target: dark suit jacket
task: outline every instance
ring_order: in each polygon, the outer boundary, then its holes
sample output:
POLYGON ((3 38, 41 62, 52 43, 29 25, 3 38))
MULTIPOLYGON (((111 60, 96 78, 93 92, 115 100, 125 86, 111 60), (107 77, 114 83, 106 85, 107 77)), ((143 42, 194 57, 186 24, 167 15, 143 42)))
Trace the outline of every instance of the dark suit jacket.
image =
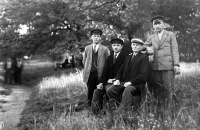
POLYGON ((116 79, 120 80, 120 82, 130 82, 137 88, 141 86, 139 85, 143 85, 146 84, 149 68, 149 60, 147 55, 140 52, 138 52, 136 56, 135 55, 131 62, 132 54, 128 55, 125 60, 124 63, 119 70, 117 75, 116 79), (130 65, 129 63, 130 61, 130 65))
POLYGON ((106 62, 103 70, 102 75, 100 79, 100 83, 106 84, 108 80, 108 79, 112 79, 115 78, 119 69, 122 65, 127 55, 126 53, 122 52, 120 52, 114 64, 113 63, 114 57, 114 53, 113 51, 106 60, 106 62))

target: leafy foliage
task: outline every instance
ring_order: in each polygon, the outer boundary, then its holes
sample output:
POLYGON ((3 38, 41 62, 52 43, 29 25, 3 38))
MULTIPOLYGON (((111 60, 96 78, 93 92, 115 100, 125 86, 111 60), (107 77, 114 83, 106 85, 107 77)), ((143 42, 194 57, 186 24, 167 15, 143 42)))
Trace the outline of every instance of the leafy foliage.
POLYGON ((107 41, 114 37, 121 37, 125 39, 126 43, 130 44, 130 40, 134 37, 142 38, 145 41, 147 37, 151 32, 151 28, 150 17, 157 14, 165 15, 167 22, 171 27, 176 32, 181 54, 181 58, 184 60, 195 60, 199 58, 197 55, 200 49, 199 42, 199 28, 198 24, 200 19, 199 1, 185 0, 167 0, 165 1, 159 0, 94 0, 38 0, 34 1, 30 0, 3 0, 0 5, 1 12, 0 21, 0 31, 1 29, 0 41, 1 55, 19 55, 33 53, 64 53, 65 50, 75 51, 79 48, 89 44, 88 39, 89 37, 88 32, 93 28, 101 28, 104 32, 103 40, 107 41), (23 24, 28 27, 27 34, 22 35, 19 31, 23 24))

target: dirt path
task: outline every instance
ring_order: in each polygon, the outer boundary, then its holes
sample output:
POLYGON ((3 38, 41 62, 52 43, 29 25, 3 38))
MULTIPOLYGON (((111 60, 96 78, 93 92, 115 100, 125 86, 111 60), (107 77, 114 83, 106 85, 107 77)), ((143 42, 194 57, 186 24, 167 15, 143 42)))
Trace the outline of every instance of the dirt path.
MULTIPOLYGON (((9 94, 11 95, 0 95, 0 121, 3 121, 4 123, 4 128, 1 130, 17 130, 17 127, 16 127, 19 122, 19 120, 21 116, 20 114, 21 114, 26 104, 26 102, 25 101, 29 99, 30 95, 32 90, 29 88, 24 86, 14 85, 13 85, 11 89, 13 91, 9 94)), ((5 87, 4 89, 1 85, 0 87, 0 91, 5 91, 5 87)))

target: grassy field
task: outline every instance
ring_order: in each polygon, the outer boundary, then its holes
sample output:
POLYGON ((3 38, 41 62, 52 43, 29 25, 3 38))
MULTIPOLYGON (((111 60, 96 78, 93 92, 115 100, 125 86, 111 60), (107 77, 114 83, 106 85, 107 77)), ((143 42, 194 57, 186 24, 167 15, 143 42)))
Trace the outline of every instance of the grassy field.
POLYGON ((146 99, 140 109, 136 112, 129 111, 126 119, 118 113, 111 117, 109 112, 105 109, 106 114, 101 114, 98 116, 91 115, 86 106, 86 94, 87 90, 86 86, 82 81, 82 71, 76 70, 53 71, 51 66, 47 62, 43 63, 39 62, 32 66, 27 67, 24 79, 26 84, 29 85, 35 86, 35 89, 29 101, 28 101, 19 125, 19 129, 38 130, 105 130, 109 129, 114 130, 119 130, 123 129, 128 130, 198 130, 200 127, 200 63, 181 63, 181 74, 176 77, 174 92, 174 96, 176 97, 176 102, 173 102, 168 110, 164 114, 164 118, 162 119, 156 117, 156 106, 152 102, 153 100, 148 92, 146 98, 146 99), (68 73, 72 71, 74 73, 68 73))

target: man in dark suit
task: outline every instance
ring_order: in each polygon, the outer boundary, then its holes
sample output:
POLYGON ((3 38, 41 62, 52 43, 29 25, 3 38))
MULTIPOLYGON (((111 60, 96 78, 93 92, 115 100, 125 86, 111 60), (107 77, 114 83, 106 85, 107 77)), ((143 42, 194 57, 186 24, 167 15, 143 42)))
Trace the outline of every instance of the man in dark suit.
POLYGON ((137 106, 140 104, 138 104, 140 100, 141 94, 145 86, 148 74, 149 66, 149 60, 147 55, 142 53, 140 51, 144 43, 142 40, 135 38, 131 40, 131 45, 133 53, 127 56, 123 64, 120 68, 117 74, 116 79, 112 86, 109 87, 106 92, 107 92, 107 95, 111 102, 112 101, 113 101, 117 103, 120 103, 119 110, 129 109, 133 107, 133 106, 137 106), (122 99, 121 100, 120 95, 122 95, 122 99))
POLYGON ((121 51, 123 47, 123 40, 122 40, 118 38, 115 38, 111 40, 112 47, 113 51, 110 56, 106 59, 106 62, 100 79, 100 83, 97 85, 97 89, 94 91, 93 96, 92 102, 91 109, 94 114, 98 114, 102 108, 103 102, 103 97, 106 92, 106 90, 111 84, 112 86, 113 81, 115 81, 115 78, 119 69, 122 65, 127 54, 121 51))

